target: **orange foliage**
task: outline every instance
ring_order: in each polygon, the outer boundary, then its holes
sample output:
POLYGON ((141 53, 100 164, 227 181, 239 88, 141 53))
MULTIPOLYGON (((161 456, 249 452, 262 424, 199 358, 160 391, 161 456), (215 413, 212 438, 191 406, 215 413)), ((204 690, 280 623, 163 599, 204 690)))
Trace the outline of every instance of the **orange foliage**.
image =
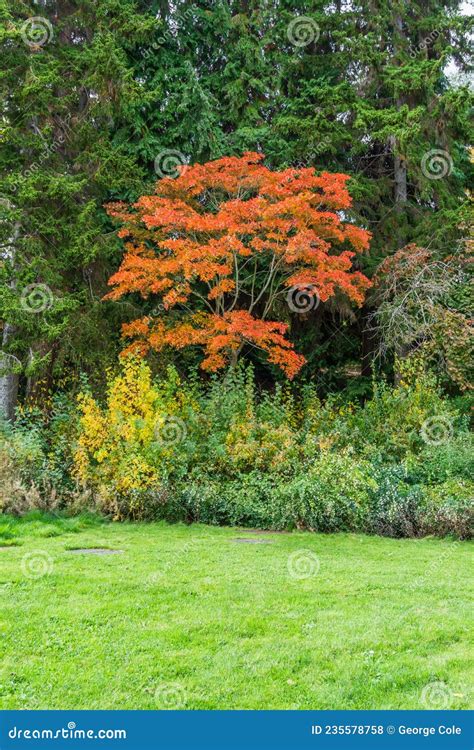
POLYGON ((150 349, 196 345, 204 348, 203 368, 214 372, 236 357, 245 343, 261 348, 291 379, 305 362, 285 336, 288 324, 267 319, 292 287, 304 287, 325 302, 337 293, 343 293, 357 305, 361 305, 370 282, 364 275, 352 268, 353 257, 369 247, 370 233, 345 221, 340 212, 349 208, 351 201, 346 185, 348 175, 324 173, 318 175, 310 168, 271 171, 262 164, 263 155, 247 152, 242 158, 227 157, 202 165, 187 167, 176 179, 164 178, 157 183, 156 194, 142 197, 133 205, 110 203, 107 212, 123 224, 118 235, 126 239, 124 257, 120 268, 109 281, 113 289, 106 297, 116 300, 131 292, 138 292, 143 298, 160 295, 163 314, 157 318, 147 317, 123 326, 123 335, 134 340, 129 349, 143 354, 150 349))

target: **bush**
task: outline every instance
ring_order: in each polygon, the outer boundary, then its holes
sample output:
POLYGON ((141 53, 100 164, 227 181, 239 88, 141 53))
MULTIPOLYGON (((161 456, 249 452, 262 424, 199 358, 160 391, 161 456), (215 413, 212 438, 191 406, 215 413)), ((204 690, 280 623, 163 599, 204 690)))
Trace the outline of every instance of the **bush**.
POLYGON ((0 444, 0 513, 23 514, 36 507, 40 500, 39 493, 34 485, 28 485, 23 481, 17 464, 12 457, 10 451, 5 444, 0 444))
POLYGON ((188 398, 175 371, 169 367, 167 380, 159 384, 153 384, 149 367, 141 360, 129 358, 124 361, 121 372, 117 376, 110 378, 106 404, 103 408, 89 393, 81 393, 78 398, 80 412, 78 437, 74 454, 74 472, 82 487, 91 487, 96 495, 99 508, 119 519, 127 517, 136 519, 145 518, 154 513, 155 505, 159 505, 160 483, 177 462, 175 447, 186 434, 186 426, 183 418, 188 414, 188 398))
POLYGON ((360 408, 346 409, 342 418, 338 416, 334 418, 330 433, 333 439, 333 445, 340 447, 352 446, 359 455, 374 459, 383 458, 384 462, 401 462, 408 456, 418 454, 426 445, 430 439, 438 441, 439 437, 448 437, 456 431, 459 421, 459 414, 441 394, 432 375, 418 371, 415 378, 413 373, 396 388, 391 387, 384 382, 374 383, 373 397, 360 408))
POLYGON ((398 466, 378 466, 373 474, 377 484, 376 490, 372 492, 369 530, 378 534, 399 537, 413 537, 431 534, 441 536, 452 535, 462 539, 469 539, 472 535, 474 484, 468 480, 452 479, 434 486, 412 483, 420 477, 415 473, 408 473, 406 467, 398 466))
POLYGON ((249 474, 242 474, 233 480, 223 479, 219 481, 204 475, 198 480, 190 481, 169 491, 168 501, 161 516, 171 521, 181 520, 215 524, 226 524, 260 528, 286 529, 303 528, 326 532, 341 530, 360 530, 365 527, 369 500, 369 488, 374 484, 369 473, 370 466, 366 463, 355 464, 350 455, 322 454, 310 472, 298 475, 292 480, 275 482, 271 476, 255 471, 249 474))
POLYGON ((421 519, 423 512, 423 496, 419 488, 409 485, 406 469, 401 465, 389 466, 379 466, 374 467, 375 488, 371 492, 369 519, 367 530, 373 533, 394 537, 414 537, 419 535, 421 519))
POLYGON ((440 536, 452 535, 460 539, 472 539, 474 516, 474 482, 458 479, 452 479, 435 487, 425 488, 426 507, 421 519, 420 530, 422 534, 430 534, 440 536))
POLYGON ((303 528, 324 532, 359 531, 397 536, 415 536, 435 533, 468 536, 472 439, 452 403, 442 398, 432 377, 409 364, 400 387, 391 388, 383 382, 375 385, 373 398, 361 406, 333 397, 321 404, 311 384, 297 391, 278 386, 272 391, 258 392, 251 367, 232 369, 223 380, 213 377, 205 387, 192 379, 182 382, 173 368, 155 381, 146 362, 128 357, 109 379, 105 403, 100 403, 85 389, 74 406, 67 399, 57 398, 48 417, 28 412, 21 413, 14 428, 5 429, 0 444, 0 507, 22 511, 35 507, 67 507, 72 510, 97 509, 115 519, 186 521, 280 529, 303 528))
POLYGON ((470 538, 472 521, 472 483, 457 481, 431 488, 412 484, 413 478, 402 465, 392 466, 374 465, 366 461, 357 460, 348 453, 326 453, 322 454, 309 471, 297 475, 289 481, 274 481, 271 476, 255 471, 232 480, 202 475, 178 486, 169 487, 157 511, 159 517, 171 521, 199 522, 216 525, 232 525, 279 530, 297 528, 321 532, 360 531, 395 537, 418 537, 426 534, 453 535, 465 539, 470 538))
POLYGON ((202 475, 168 488, 166 505, 161 507, 161 518, 171 522, 181 521, 206 523, 212 525, 232 525, 262 528, 275 528, 275 521, 271 510, 273 481, 269 477, 256 472, 252 474, 242 475, 232 480, 224 479, 217 480, 211 476, 202 475))
POLYGON ((49 483, 46 470, 47 462, 41 442, 39 432, 33 429, 29 433, 19 429, 14 431, 4 422, 0 427, 0 512, 20 515, 36 508, 46 510, 55 508, 58 502, 56 490, 49 483))
POLYGON ((444 482, 450 479, 468 479, 474 476, 474 442, 473 435, 466 430, 442 443, 435 445, 426 445, 417 457, 410 457, 407 462, 407 466, 414 480, 420 483, 432 485, 444 482))
POLYGON ((73 447, 77 434, 77 414, 74 402, 60 395, 52 400, 48 414, 36 408, 20 408, 14 425, 0 421, 0 512, 23 514, 33 510, 46 511, 66 510, 77 513, 95 506, 89 490, 79 491, 73 475, 73 447))
POLYGON ((289 525, 324 532, 360 530, 365 527, 368 512, 369 490, 375 485, 370 475, 370 466, 367 462, 357 461, 348 453, 339 453, 323 452, 307 473, 300 474, 288 483, 274 487, 274 495, 277 499, 274 511, 279 514, 279 525, 289 525))

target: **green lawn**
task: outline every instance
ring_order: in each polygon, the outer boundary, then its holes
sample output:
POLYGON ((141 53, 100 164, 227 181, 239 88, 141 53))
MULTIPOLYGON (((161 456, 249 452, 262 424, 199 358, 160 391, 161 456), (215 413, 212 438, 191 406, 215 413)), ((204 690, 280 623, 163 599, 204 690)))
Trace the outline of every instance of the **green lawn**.
POLYGON ((468 708, 469 704, 470 561, 472 545, 444 540, 398 540, 349 534, 323 535, 307 533, 259 535, 240 529, 154 524, 105 524, 90 519, 50 520, 35 516, 20 522, 0 516, 0 553, 0 707, 4 709, 144 709, 167 708, 216 709, 261 709, 468 708), (79 547, 102 547, 123 550, 123 554, 95 555, 67 551, 79 547), (238 537, 267 543, 235 542, 238 537))

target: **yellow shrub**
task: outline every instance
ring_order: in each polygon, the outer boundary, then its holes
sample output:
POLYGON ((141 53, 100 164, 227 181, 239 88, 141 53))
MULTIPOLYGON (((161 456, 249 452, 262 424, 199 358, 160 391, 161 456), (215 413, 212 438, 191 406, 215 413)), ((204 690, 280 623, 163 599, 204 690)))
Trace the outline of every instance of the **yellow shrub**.
POLYGON ((183 398, 177 397, 171 398, 158 386, 153 383, 150 369, 144 361, 133 358, 128 358, 123 361, 121 373, 109 381, 106 406, 102 408, 89 394, 79 394, 78 401, 81 414, 79 436, 74 458, 76 475, 82 484, 91 486, 97 491, 102 502, 110 511, 116 509, 116 496, 131 496, 136 491, 142 491, 158 485, 160 477, 160 465, 173 450, 173 445, 168 441, 160 439, 160 431, 183 406, 183 398))
POLYGON ((289 426, 285 425, 275 426, 268 423, 262 423, 258 425, 254 422, 235 422, 231 427, 226 438, 226 453, 231 466, 239 470, 250 470, 254 469, 269 470, 277 470, 282 469, 287 465, 288 461, 296 455, 297 448, 295 435, 289 426))

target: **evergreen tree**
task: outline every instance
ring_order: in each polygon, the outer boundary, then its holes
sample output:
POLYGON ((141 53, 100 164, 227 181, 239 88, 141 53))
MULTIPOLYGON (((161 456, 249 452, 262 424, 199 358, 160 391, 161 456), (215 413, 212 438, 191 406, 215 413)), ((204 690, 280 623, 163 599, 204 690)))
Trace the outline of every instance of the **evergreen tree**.
MULTIPOLYGON (((360 270, 371 276, 382 259, 411 241, 443 256, 450 253, 466 227, 466 195, 473 176, 468 151, 470 94, 467 86, 446 73, 455 70, 461 78, 469 72, 469 31, 473 22, 461 12, 461 0, 193 0, 104 0, 20 2, 0 0, 0 42, 4 67, 1 83, 0 306, 3 339, 0 366, 0 409, 12 414, 19 371, 21 394, 35 395, 40 377, 48 383, 77 376, 80 369, 99 374, 106 359, 115 357, 120 323, 138 314, 129 302, 102 302, 108 275, 119 266, 119 247, 102 205, 110 199, 131 200, 150 189, 154 179, 173 173, 179 163, 201 162, 250 150, 263 152, 271 169, 300 165, 349 174, 353 206, 347 217, 373 233, 370 253, 357 261, 360 270)), ((367 308, 355 317, 337 297, 306 316, 288 316, 310 372, 371 356, 372 345, 366 327, 367 308)))
POLYGON ((109 232, 102 204, 112 194, 130 195, 142 185, 145 172, 139 162, 139 150, 127 141, 136 134, 133 105, 144 97, 140 84, 131 73, 127 54, 146 38, 156 22, 151 13, 141 14, 129 0, 73 3, 47 0, 41 4, 3 2, 0 11, 2 24, 1 49, 5 69, 1 80, 2 134, 0 145, 0 168, 2 173, 1 228, 2 235, 0 317, 3 322, 3 352, 0 376, 0 406, 11 417, 19 371, 28 397, 38 396, 40 382, 61 378, 65 383, 81 369, 98 372, 103 368, 104 358, 113 353, 118 323, 117 308, 105 307, 101 300, 116 248, 113 234, 109 232))

